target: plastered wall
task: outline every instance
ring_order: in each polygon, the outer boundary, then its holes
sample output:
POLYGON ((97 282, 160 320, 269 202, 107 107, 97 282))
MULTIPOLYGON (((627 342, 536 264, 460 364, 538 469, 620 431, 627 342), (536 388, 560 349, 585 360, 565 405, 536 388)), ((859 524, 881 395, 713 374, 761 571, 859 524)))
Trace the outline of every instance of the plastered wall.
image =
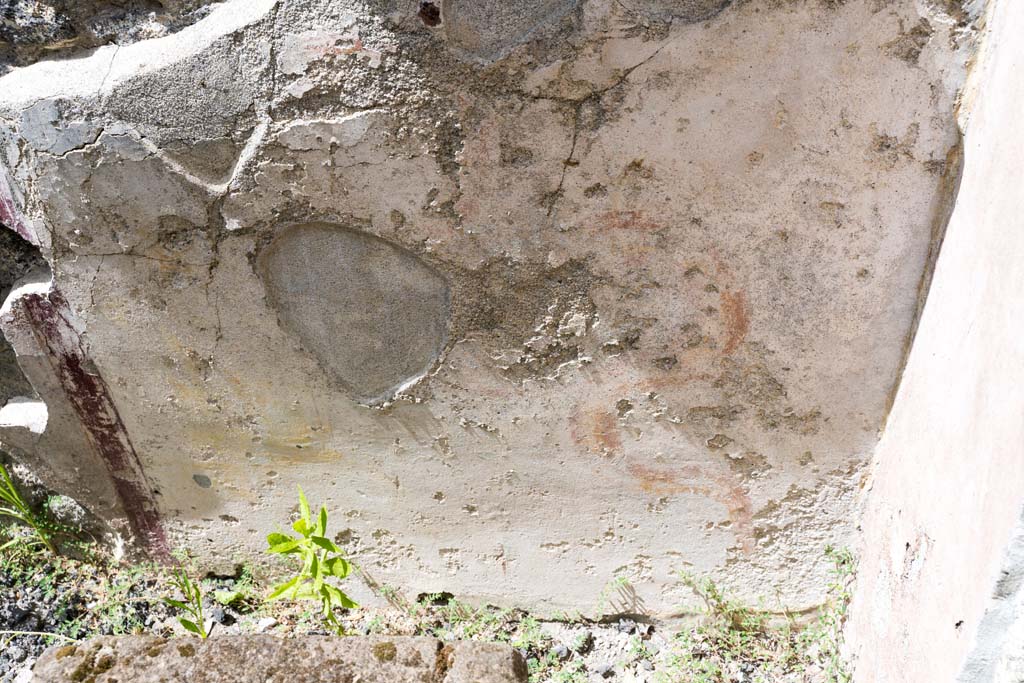
POLYGON ((443 2, 427 10, 412 2, 234 0, 170 35, 14 68, 0 80, 1 222, 36 244, 53 269, 53 281, 20 290, 1 323, 50 418, 44 427, 10 421, 0 441, 154 557, 184 546, 213 568, 259 556, 265 534, 288 522, 298 485, 332 509, 339 539, 373 581, 415 593, 437 590, 545 611, 606 609, 669 616, 694 606, 676 572, 709 573, 744 598, 800 611, 820 603, 828 571, 823 548, 851 542, 857 493, 888 410, 960 166, 955 107, 970 53, 972 22, 959 3, 857 0, 443 2), (605 587, 620 576, 632 589, 609 607, 605 587))
MULTIPOLYGON (((1014 619, 1013 603, 1020 572, 1019 551, 1012 551, 1011 538, 1024 508, 1024 312, 1019 292, 1024 291, 1024 174, 1024 138, 1019 115, 1024 103, 1024 46, 1018 38, 1024 26, 1024 6, 1016 2, 996 1, 985 19, 988 28, 960 115, 965 129, 963 178, 904 376, 876 455, 866 500, 856 593, 847 632, 856 656, 856 681, 1019 681, 1007 671, 1004 678, 993 678, 1004 649, 1003 640, 1014 619)), ((1020 657, 1010 645, 1004 655, 1020 657)))

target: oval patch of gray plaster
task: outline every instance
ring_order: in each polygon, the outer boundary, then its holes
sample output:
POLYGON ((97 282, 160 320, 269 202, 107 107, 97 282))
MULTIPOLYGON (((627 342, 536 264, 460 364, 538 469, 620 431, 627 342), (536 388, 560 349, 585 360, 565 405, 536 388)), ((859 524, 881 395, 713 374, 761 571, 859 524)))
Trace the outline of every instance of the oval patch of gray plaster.
POLYGON ((443 0, 441 13, 446 39, 450 46, 476 59, 487 62, 496 60, 506 55, 517 46, 527 41, 541 28, 555 23, 579 4, 579 0, 517 0, 513 3, 506 0, 443 0))
POLYGON ((734 0, 641 0, 637 2, 633 0, 628 0, 622 3, 622 7, 631 12, 639 12, 649 17, 661 20, 678 21, 686 24, 695 23, 712 19, 731 4, 734 0))
POLYGON ((450 294, 448 284, 438 272, 413 253, 369 234, 335 226, 317 223, 294 226, 275 239, 261 254, 259 265, 270 305, 275 309, 283 329, 296 336, 330 376, 345 386, 361 402, 371 404, 389 399, 398 389, 426 373, 439 355, 447 339, 450 294))

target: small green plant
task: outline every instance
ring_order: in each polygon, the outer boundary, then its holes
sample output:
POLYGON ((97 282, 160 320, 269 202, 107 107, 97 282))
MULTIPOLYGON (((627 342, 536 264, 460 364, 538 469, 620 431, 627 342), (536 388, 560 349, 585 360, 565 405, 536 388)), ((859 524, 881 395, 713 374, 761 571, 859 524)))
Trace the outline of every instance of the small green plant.
POLYGON ((588 683, 589 679, 584 661, 577 659, 566 664, 558 670, 553 673, 550 679, 553 683, 588 683))
POLYGON ((728 597, 722 589, 711 579, 706 577, 702 580, 685 571, 681 571, 679 575, 683 583, 693 591, 705 604, 708 616, 713 620, 718 622, 730 631, 753 633, 764 631, 767 625, 768 617, 767 612, 755 610, 739 602, 728 597))
POLYGON ((383 620, 380 616, 376 616, 366 625, 366 629, 369 634, 376 634, 383 633, 387 630, 383 620))
POLYGON ((684 680, 696 683, 725 683, 734 679, 729 672, 739 669, 749 672, 752 683, 766 683, 780 678, 791 671, 793 644, 792 631, 788 623, 778 627, 771 623, 771 616, 767 611, 750 607, 731 597, 710 578, 699 578, 687 572, 680 572, 681 581, 705 603, 705 613, 700 625, 677 634, 665 662, 665 668, 654 677, 659 683, 671 681, 684 680))
POLYGON ((322 619, 327 627, 340 635, 344 635, 344 627, 334 614, 334 607, 351 609, 359 606, 337 587, 328 583, 327 578, 345 579, 351 571, 351 564, 341 555, 342 550, 326 536, 328 513, 326 507, 321 507, 314 523, 309 504, 301 488, 299 488, 299 503, 300 517, 291 525, 298 537, 280 533, 272 533, 267 537, 269 554, 294 555, 302 562, 301 570, 294 577, 273 587, 268 597, 271 601, 286 598, 297 600, 316 600, 320 602, 322 619))
POLYGON ((56 554, 56 548, 53 542, 52 532, 50 526, 44 518, 36 514, 17 491, 5 467, 0 463, 0 517, 7 517, 13 519, 31 529, 34 534, 34 538, 29 538, 10 532, 6 534, 8 538, 0 547, 0 552, 9 551, 13 552, 34 550, 41 546, 51 553, 56 554))
POLYGON ((811 675, 815 681, 821 676, 823 683, 849 683, 852 679, 841 656, 842 630, 850 597, 850 582, 854 569, 854 560, 850 552, 829 547, 824 552, 833 564, 833 577, 828 587, 828 599, 818 612, 817 622, 805 627, 797 623, 787 610, 774 615, 762 607, 752 608, 731 597, 711 579, 699 578, 682 571, 681 579, 705 604, 705 615, 700 625, 677 634, 664 662, 664 667, 654 678, 659 683, 667 683, 684 680, 694 683, 726 683, 733 680, 737 668, 744 670, 750 683, 766 683, 777 680, 788 680, 792 674, 811 675))
POLYGON ((850 683, 852 677, 842 656, 843 630, 851 597, 850 581, 855 570, 855 559, 849 550, 827 546, 824 553, 832 564, 831 578, 828 588, 828 600, 819 611, 817 621, 800 634, 800 647, 805 663, 816 664, 824 673, 826 683, 850 683))
POLYGON ((142 618, 143 610, 136 606, 150 604, 154 600, 145 594, 148 588, 147 576, 163 572, 152 565, 143 564, 126 567, 113 572, 105 572, 100 582, 99 594, 93 612, 98 619, 103 633, 118 634, 139 634, 146 628, 142 618))
POLYGON ((216 602, 224 606, 230 606, 240 602, 244 599, 244 595, 242 591, 235 589, 230 590, 218 590, 213 592, 213 597, 216 602))
POLYGON ((551 639, 541 629, 540 624, 534 616, 530 615, 526 615, 521 619, 518 632, 511 643, 514 648, 527 651, 545 651, 551 639))
POLYGON ((192 581, 183 567, 172 571, 172 581, 177 589, 183 596, 183 600, 178 600, 166 598, 162 601, 167 605, 185 612, 188 618, 179 615, 178 620, 182 627, 203 639, 207 638, 209 634, 207 630, 202 605, 202 595, 200 586, 192 581))
POLYGON ((7 554, 0 563, 0 574, 5 576, 11 585, 18 586, 18 593, 42 595, 44 602, 54 605, 42 629, 57 627, 51 632, 44 630, 0 630, 0 652, 4 651, 14 637, 32 635, 42 638, 49 644, 57 642, 72 642, 80 639, 81 633, 75 632, 74 625, 67 622, 68 613, 72 611, 75 600, 67 589, 69 577, 66 571, 66 561, 60 557, 51 558, 38 555, 12 557, 7 554))
POLYGON ((553 680, 554 674, 563 668, 563 664, 553 649, 554 639, 542 629, 540 622, 534 616, 527 614, 519 614, 517 623, 512 624, 514 630, 507 642, 514 648, 521 652, 526 660, 528 675, 528 680, 532 682, 553 680))
POLYGON ((252 567, 246 563, 241 563, 231 588, 223 590, 213 590, 212 599, 220 605, 229 606, 240 613, 252 613, 258 610, 263 604, 262 589, 257 586, 257 581, 253 573, 252 567))
POLYGON ((649 660, 653 659, 653 654, 648 647, 646 642, 639 636, 631 636, 628 646, 628 653, 631 659, 636 660, 649 660))
POLYGON ((598 599, 596 610, 597 614, 604 615, 613 612, 621 612, 628 611, 630 601, 625 598, 635 592, 628 577, 623 575, 619 575, 614 577, 604 585, 598 599))

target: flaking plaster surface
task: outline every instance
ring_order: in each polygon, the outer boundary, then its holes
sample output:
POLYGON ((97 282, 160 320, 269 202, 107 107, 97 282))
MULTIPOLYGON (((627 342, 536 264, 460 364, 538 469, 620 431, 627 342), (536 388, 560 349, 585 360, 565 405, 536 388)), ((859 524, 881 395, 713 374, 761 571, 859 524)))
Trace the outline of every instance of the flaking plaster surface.
POLYGON ((953 113, 967 55, 963 23, 944 9, 906 0, 696 2, 533 2, 544 10, 499 21, 505 2, 446 2, 434 27, 412 2, 234 0, 173 35, 20 68, 0 79, 0 154, 12 180, 5 224, 30 234, 42 249, 144 472, 170 546, 186 546, 209 566, 228 566, 261 550, 264 534, 288 523, 298 484, 333 511, 339 538, 370 579, 414 594, 438 590, 546 611, 607 609, 665 616, 694 606, 676 571, 708 572, 742 595, 798 610, 820 603, 828 569, 823 547, 849 541, 856 492, 894 388, 957 161, 959 136, 953 113), (629 595, 609 607, 603 589, 616 575, 630 579, 629 595), (281 245, 311 224, 322 238, 285 254, 281 245), (348 249, 366 247, 382 261, 373 267, 348 249))

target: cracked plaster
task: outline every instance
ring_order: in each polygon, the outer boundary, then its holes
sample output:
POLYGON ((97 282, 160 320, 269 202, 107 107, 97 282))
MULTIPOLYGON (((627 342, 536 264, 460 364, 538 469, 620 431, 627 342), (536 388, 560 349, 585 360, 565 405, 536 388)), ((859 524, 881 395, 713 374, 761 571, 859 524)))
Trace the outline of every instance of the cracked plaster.
MULTIPOLYGON (((233 1, 173 35, 14 70, 0 80, 0 119, 17 152, 2 152, 26 223, 32 226, 138 453, 172 544, 188 545, 211 567, 256 554, 266 532, 287 519, 296 483, 334 510, 351 551, 371 579, 415 593, 438 590, 541 609, 596 609, 603 586, 618 574, 631 579, 645 611, 664 617, 695 606, 675 573, 684 568, 711 573, 746 597, 771 596, 798 610, 820 602, 828 568, 823 548, 849 540, 856 491, 895 386, 938 224, 959 135, 953 115, 967 54, 960 25, 931 8, 932 32, 913 56, 886 48, 927 11, 907 1, 683 3, 685 18, 661 3, 573 2, 499 37, 481 35, 474 56, 451 32, 484 31, 488 2, 459 19, 461 3, 445 3, 441 26, 425 26, 413 2, 233 1), (434 315, 436 350, 378 409, 330 372, 332 352, 351 366, 368 348, 348 349, 345 336, 314 349, 283 325, 259 265, 278 238, 309 222, 364 234, 410 256, 410 281, 435 272, 450 291, 450 310, 434 315)), ((327 318, 346 309, 305 303, 301 316, 327 318)), ((385 345, 375 351, 386 366, 405 352, 385 345)))

